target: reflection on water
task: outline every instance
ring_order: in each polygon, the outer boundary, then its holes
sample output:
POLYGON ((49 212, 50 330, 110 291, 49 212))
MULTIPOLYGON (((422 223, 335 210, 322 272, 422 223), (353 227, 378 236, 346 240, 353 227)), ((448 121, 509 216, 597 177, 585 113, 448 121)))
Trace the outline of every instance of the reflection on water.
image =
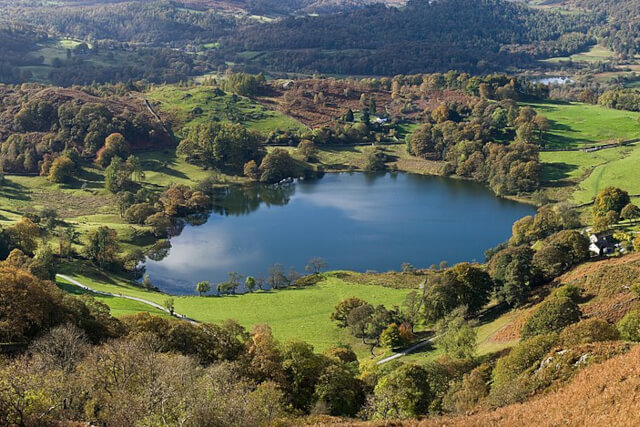
POLYGON ((193 294, 196 281, 208 280, 215 284, 225 280, 230 271, 265 278, 270 266, 277 262, 302 272, 307 261, 314 256, 324 257, 332 269, 372 270, 383 271, 399 268, 403 261, 423 268, 446 259, 449 263, 483 259, 483 251, 506 239, 515 220, 534 211, 532 207, 497 198, 481 185, 465 181, 405 174, 330 174, 318 181, 303 181, 288 186, 238 186, 218 191, 214 198, 215 206, 207 223, 199 226, 188 224, 179 236, 171 239, 171 248, 163 259, 159 255, 147 261, 147 270, 154 284, 169 292, 193 294))

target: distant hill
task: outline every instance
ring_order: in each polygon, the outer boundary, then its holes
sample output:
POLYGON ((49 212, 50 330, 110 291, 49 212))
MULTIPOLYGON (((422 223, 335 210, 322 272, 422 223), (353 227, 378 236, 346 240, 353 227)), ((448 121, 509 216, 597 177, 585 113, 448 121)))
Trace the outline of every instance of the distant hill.
MULTIPOLYGON (((375 5, 340 13, 311 17, 292 17, 268 24, 258 29, 255 25, 241 28, 223 41, 222 45, 234 52, 260 52, 246 61, 256 68, 281 71, 318 72, 341 74, 381 75, 408 74, 456 69, 471 72, 501 71, 512 66, 524 67, 539 59, 582 50, 594 43, 588 31, 599 21, 598 15, 577 13, 566 15, 556 11, 542 11, 517 3, 500 0, 445 0, 434 2, 412 0, 403 8, 397 8, 375 5)), ((244 55, 240 55, 234 62, 241 63, 244 55)))

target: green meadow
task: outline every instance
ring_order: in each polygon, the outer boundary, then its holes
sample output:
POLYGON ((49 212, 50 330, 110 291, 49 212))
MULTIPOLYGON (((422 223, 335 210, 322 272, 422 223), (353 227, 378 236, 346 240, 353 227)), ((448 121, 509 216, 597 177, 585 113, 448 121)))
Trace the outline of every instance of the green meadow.
POLYGON ((264 106, 248 98, 235 95, 223 94, 216 94, 213 88, 204 86, 188 88, 183 88, 173 85, 164 85, 155 87, 145 95, 149 100, 158 104, 158 109, 168 115, 169 115, 176 131, 182 128, 188 129, 198 124, 206 123, 213 120, 240 123, 251 129, 266 134, 276 129, 283 130, 307 130, 306 126, 295 120, 277 111, 270 110, 264 106))
POLYGON ((579 103, 557 102, 548 102, 526 103, 550 120, 550 129, 545 137, 548 148, 571 148, 595 145, 622 140, 634 139, 640 137, 640 126, 638 122, 639 113, 606 108, 596 105, 579 103))
MULTIPOLYGON (((388 307, 402 304, 408 291, 380 286, 350 283, 327 273, 324 281, 314 286, 276 291, 259 292, 251 294, 219 297, 215 296, 174 296, 175 311, 202 322, 219 322, 229 319, 233 319, 248 328, 258 324, 266 323, 270 325, 276 337, 282 341, 293 340, 302 340, 311 343, 318 352, 342 343, 350 343, 360 355, 368 354, 368 347, 362 345, 345 330, 337 328, 329 317, 336 304, 346 298, 355 296, 374 304, 383 304, 388 307)), ((135 286, 132 282, 120 277, 103 273, 83 263, 78 262, 61 266, 60 272, 96 290, 142 298, 162 305, 170 297, 163 293, 148 291, 135 286)), ((124 315, 136 311, 127 301, 123 302, 116 298, 105 298, 100 299, 114 309, 114 315, 124 315)), ((141 304, 138 311, 155 311, 151 307, 141 304)))

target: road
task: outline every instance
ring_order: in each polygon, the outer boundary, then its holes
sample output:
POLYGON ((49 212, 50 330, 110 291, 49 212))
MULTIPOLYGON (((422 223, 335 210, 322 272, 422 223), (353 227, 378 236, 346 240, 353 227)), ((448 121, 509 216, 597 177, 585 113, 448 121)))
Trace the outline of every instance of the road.
POLYGON ((391 361, 407 355, 408 354, 417 349, 425 346, 433 341, 438 338, 438 336, 434 336, 419 343, 411 347, 393 355, 378 361, 377 364, 380 365, 391 361))
POLYGON ((128 299, 130 300, 139 302, 160 310, 169 314, 177 318, 182 319, 194 324, 198 324, 199 322, 184 315, 175 312, 171 312, 166 308, 159 304, 141 298, 107 292, 101 291, 91 288, 68 276, 61 274, 56 274, 56 277, 67 281, 78 287, 96 294, 106 296, 128 299))

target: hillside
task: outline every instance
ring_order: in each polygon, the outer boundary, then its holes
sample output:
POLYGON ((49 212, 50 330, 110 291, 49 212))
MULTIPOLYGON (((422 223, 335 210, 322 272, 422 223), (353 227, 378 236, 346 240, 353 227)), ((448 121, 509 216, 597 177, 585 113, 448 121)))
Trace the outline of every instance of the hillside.
POLYGON ((586 35, 588 28, 597 22, 597 17, 582 14, 562 15, 556 12, 538 11, 516 3, 497 0, 472 1, 468 0, 449 0, 438 2, 411 1, 406 8, 399 9, 374 6, 345 13, 313 17, 284 19, 265 26, 259 30, 254 25, 243 28, 223 40, 224 49, 236 52, 250 51, 260 53, 248 62, 238 55, 237 61, 263 69, 282 71, 320 72, 338 74, 383 75, 441 71, 452 69, 470 72, 504 70, 509 67, 524 67, 538 59, 581 50, 592 43, 586 35))
POLYGON ((581 372, 567 385, 556 391, 521 404, 512 405, 490 411, 484 411, 459 417, 407 422, 402 424, 409 426, 485 426, 490 425, 499 426, 526 425, 546 426, 569 425, 602 425, 635 426, 640 416, 640 408, 637 404, 640 386, 640 346, 635 345, 629 353, 615 357, 603 363, 590 366, 581 372))

